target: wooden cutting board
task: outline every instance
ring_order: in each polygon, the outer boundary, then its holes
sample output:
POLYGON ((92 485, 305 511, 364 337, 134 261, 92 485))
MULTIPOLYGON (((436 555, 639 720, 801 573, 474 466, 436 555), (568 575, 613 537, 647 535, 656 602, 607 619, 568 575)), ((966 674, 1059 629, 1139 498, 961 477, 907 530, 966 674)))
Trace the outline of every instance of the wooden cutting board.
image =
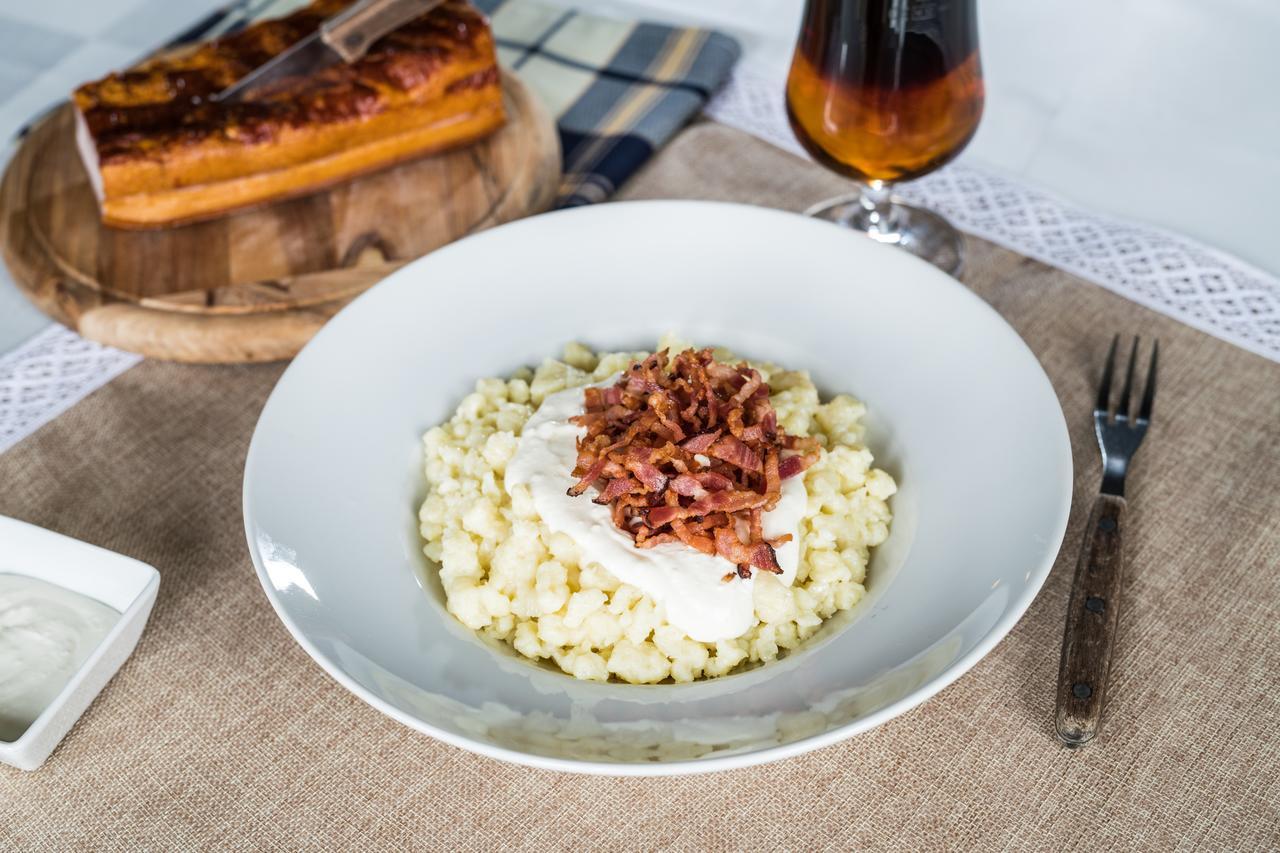
POLYGON ((469 146, 415 160, 299 197, 201 223, 146 232, 103 227, 88 178, 75 147, 73 110, 67 104, 33 127, 13 157, 0 185, 0 250, 18 286, 46 313, 92 340, 162 359, 210 363, 271 361, 291 357, 342 305, 403 264, 467 234, 546 209, 554 201, 560 177, 560 154, 555 126, 548 113, 515 77, 504 73, 503 84, 508 121, 495 135, 469 146))

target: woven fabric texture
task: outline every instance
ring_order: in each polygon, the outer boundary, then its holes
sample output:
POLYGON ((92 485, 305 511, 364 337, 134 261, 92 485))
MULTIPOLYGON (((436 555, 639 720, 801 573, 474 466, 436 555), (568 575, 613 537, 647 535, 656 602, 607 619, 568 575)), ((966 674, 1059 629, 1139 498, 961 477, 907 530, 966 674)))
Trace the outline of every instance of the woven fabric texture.
MULTIPOLYGON (((240 512, 241 470, 252 427, 280 367, 188 367, 148 361, 130 370, 0 457, 0 511, 152 562, 164 576, 151 624, 133 656, 40 772, 0 769, 0 849, 679 849, 911 850, 1026 849, 1268 850, 1280 841, 1280 686, 1280 367, 1055 269, 972 239, 964 281, 1009 320, 1044 364, 1068 416, 1078 477, 1072 519, 1062 553, 1043 591, 1014 631, 971 672, 923 706, 867 734, 805 756, 758 768, 680 779, 612 779, 561 775, 502 764, 436 742, 376 713, 328 678, 287 635, 257 583, 244 544, 240 512), (1114 330, 1161 338, 1162 370, 1155 423, 1131 474, 1121 630, 1105 727, 1098 743, 1075 753, 1057 746, 1050 723, 1065 606, 1098 466, 1088 411, 1104 348, 1114 330)), ((796 210, 845 187, 825 171, 736 131, 704 123, 685 132, 626 187, 624 197, 716 197, 796 210)))

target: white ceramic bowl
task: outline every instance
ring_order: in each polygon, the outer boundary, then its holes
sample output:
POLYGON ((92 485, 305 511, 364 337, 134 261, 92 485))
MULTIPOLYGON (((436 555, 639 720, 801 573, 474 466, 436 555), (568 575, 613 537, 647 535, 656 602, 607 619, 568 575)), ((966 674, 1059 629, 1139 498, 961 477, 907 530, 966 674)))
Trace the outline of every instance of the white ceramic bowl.
POLYGON ((56 697, 15 742, 0 741, 0 761, 24 770, 37 770, 136 647, 157 595, 160 575, 154 568, 137 560, 13 519, 0 516, 0 574, 24 575, 54 584, 98 601, 121 613, 120 618, 56 697))
POLYGON ((493 757, 556 769, 619 774, 694 772, 750 764, 806 751, 870 728, 926 700, 971 667, 1008 632, 1040 589, 1062 540, 1071 491, 1071 457, 1063 415, 1047 378, 1023 342, 983 300, 924 262, 831 225, 778 211, 714 203, 646 202, 602 205, 535 217, 465 239, 400 270, 334 318, 287 369, 263 411, 247 457, 244 498, 247 536, 260 581, 282 620, 301 645, 338 681, 384 713, 440 739, 493 757), (868 445, 900 484, 891 536, 874 554, 865 600, 787 658, 741 674, 688 685, 636 686, 580 682, 478 638, 447 614, 434 567, 422 554, 415 517, 422 495, 419 435, 448 416, 477 379, 535 364, 573 339, 604 349, 643 349, 669 329, 694 342, 724 344, 740 354, 809 370, 823 393, 851 392, 870 407, 868 445))

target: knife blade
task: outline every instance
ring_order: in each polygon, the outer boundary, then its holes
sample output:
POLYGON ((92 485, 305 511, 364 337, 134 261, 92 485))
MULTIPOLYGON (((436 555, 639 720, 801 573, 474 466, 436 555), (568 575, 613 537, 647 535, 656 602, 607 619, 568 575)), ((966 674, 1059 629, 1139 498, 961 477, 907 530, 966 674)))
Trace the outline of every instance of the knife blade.
POLYGON ((316 31, 249 73, 216 95, 213 99, 220 103, 230 103, 240 100, 249 91, 288 77, 304 76, 336 64, 353 62, 363 56, 375 41, 413 19, 422 16, 441 4, 445 0, 360 0, 346 9, 325 20, 316 31))
POLYGON ((251 89, 258 88, 267 83, 293 76, 303 76, 344 61, 343 57, 321 39, 318 30, 290 47, 219 93, 214 100, 223 103, 231 103, 239 100, 251 89))

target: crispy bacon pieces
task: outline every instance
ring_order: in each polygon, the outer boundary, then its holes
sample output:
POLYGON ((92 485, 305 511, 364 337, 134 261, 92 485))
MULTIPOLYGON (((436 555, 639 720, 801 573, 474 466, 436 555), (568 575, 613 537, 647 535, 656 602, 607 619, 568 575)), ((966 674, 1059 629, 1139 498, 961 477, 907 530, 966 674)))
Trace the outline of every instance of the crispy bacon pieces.
POLYGON ((614 524, 633 537, 640 549, 677 541, 708 555, 719 555, 737 565, 736 577, 750 578, 752 568, 781 574, 774 548, 791 538, 765 539, 761 517, 777 505, 783 480, 801 473, 818 459, 821 447, 814 438, 790 436, 780 429, 769 397, 770 389, 758 372, 743 363, 733 366, 715 361, 709 349, 683 352, 671 359, 666 349, 630 366, 613 387, 584 389, 584 412, 571 420, 587 430, 577 443, 578 458, 573 473, 579 480, 567 493, 576 497, 595 487, 594 502, 610 506, 614 524))

